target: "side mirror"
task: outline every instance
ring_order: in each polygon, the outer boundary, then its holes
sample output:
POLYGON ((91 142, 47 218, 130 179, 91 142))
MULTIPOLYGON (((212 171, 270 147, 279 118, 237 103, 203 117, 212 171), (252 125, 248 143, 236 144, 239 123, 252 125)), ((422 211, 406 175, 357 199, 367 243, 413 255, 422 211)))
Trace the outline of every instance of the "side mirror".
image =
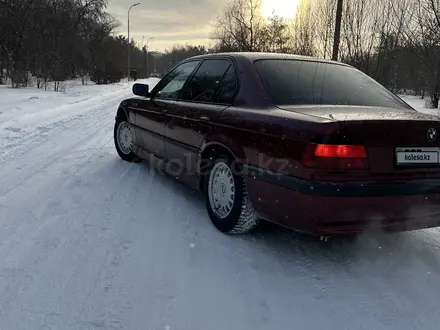
POLYGON ((148 97, 150 96, 149 89, 149 85, 145 84, 135 83, 132 88, 133 94, 134 94, 138 96, 148 97))

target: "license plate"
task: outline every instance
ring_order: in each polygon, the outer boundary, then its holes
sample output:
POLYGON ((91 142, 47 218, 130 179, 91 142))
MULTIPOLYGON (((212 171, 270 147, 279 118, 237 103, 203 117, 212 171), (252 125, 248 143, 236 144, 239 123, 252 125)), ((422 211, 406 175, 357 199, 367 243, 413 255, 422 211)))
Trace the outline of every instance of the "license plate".
POLYGON ((396 148, 396 161, 397 165, 408 165, 431 164, 439 164, 440 158, 439 159, 440 152, 440 148, 436 147, 420 148, 416 148, 413 147, 409 148, 396 148))

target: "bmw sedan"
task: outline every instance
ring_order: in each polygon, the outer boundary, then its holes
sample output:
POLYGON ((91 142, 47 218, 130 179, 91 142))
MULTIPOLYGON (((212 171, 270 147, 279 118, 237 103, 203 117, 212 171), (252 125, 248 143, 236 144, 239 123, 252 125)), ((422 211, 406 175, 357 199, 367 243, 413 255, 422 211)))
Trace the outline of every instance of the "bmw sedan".
POLYGON ((358 234, 368 230, 401 231, 440 226, 440 146, 438 136, 440 125, 437 117, 417 112, 398 97, 359 70, 341 63, 285 54, 245 53, 221 53, 192 57, 178 64, 151 90, 144 84, 133 84, 134 97, 124 100, 117 109, 114 137, 117 152, 124 161, 146 160, 204 194, 208 216, 216 228, 225 233, 238 234, 252 231, 263 219, 300 231, 325 237, 358 234))

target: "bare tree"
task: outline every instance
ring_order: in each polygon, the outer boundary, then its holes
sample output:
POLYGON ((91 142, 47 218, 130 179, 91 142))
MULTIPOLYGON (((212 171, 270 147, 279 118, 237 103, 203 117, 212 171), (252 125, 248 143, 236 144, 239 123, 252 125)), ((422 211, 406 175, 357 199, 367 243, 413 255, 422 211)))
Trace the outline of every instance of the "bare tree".
POLYGON ((219 44, 219 48, 223 50, 244 51, 257 51, 261 49, 263 45, 265 25, 261 13, 261 0, 232 0, 226 4, 223 13, 217 22, 213 32, 213 39, 217 40, 219 44))
POLYGON ((314 26, 315 32, 314 36, 315 38, 315 43, 316 55, 323 58, 331 58, 332 54, 332 49, 334 29, 335 20, 336 2, 335 0, 320 0, 312 2, 312 18, 315 22, 314 26))
POLYGON ((310 1, 304 1, 304 0, 299 3, 297 10, 296 16, 292 28, 292 36, 293 50, 296 54, 312 56, 316 55, 316 27, 317 21, 313 15, 313 9, 314 3, 310 1))
POLYGON ((379 42, 383 27, 384 9, 383 4, 388 2, 382 2, 382 0, 344 0, 344 13, 342 23, 342 34, 341 57, 344 61, 356 66, 365 72, 370 74, 371 70, 370 65, 373 54, 379 42))
POLYGON ((16 87, 27 84, 27 77, 24 69, 24 61, 26 54, 26 42, 28 42, 30 33, 29 24, 33 14, 38 5, 36 0, 25 0, 18 2, 11 0, 3 0, 0 4, 0 23, 2 33, 0 35, 0 47, 2 47, 7 68, 8 74, 10 76, 13 86, 16 87))
POLYGON ((425 82, 429 92, 431 100, 431 106, 435 108, 439 108, 440 88, 440 0, 408 0, 405 21, 405 27, 402 32, 407 48, 411 50, 420 61, 426 68, 426 80, 425 82))

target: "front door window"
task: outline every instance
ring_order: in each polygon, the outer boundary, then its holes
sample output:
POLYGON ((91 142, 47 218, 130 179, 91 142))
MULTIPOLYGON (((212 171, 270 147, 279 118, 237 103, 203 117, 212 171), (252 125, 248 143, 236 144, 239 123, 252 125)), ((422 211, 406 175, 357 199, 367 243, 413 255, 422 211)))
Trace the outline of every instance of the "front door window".
POLYGON ((165 77, 158 85, 153 92, 154 96, 158 98, 169 99, 179 99, 183 91, 184 84, 199 63, 199 61, 190 61, 182 64, 176 68, 165 77))

